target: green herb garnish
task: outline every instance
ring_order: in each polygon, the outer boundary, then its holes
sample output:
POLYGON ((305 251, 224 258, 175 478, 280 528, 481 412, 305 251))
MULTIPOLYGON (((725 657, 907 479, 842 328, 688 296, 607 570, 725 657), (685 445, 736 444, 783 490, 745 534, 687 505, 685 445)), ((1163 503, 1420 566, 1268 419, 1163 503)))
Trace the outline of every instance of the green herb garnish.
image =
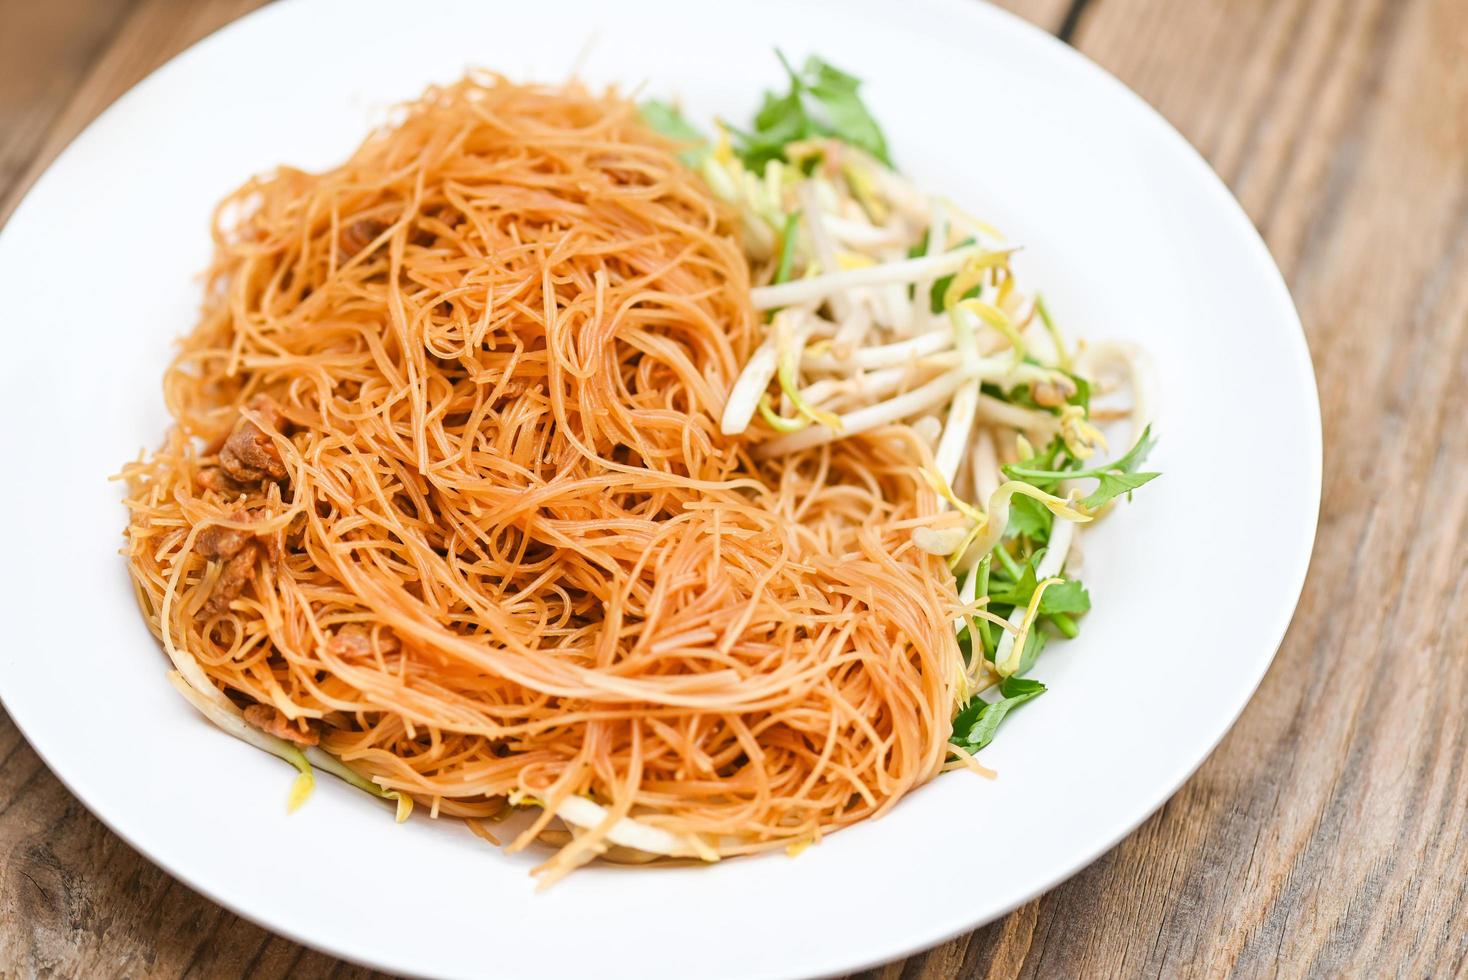
POLYGON ((777 51, 790 79, 790 89, 782 95, 767 91, 750 131, 725 124, 732 136, 735 150, 746 166, 758 173, 772 160, 786 159, 785 148, 790 143, 818 137, 833 137, 869 153, 888 166, 892 166, 884 134, 857 93, 861 83, 857 78, 814 56, 809 57, 799 72, 777 51))
POLYGON ((1096 467, 1071 470, 1051 470, 1015 465, 1003 467, 1008 476, 1040 485, 1038 481, 1051 481, 1092 477, 1098 480, 1098 488, 1080 502, 1083 506, 1093 511, 1121 494, 1130 496, 1131 492, 1159 476, 1157 472, 1135 472, 1157 441, 1150 436, 1150 425, 1143 432, 1133 447, 1124 455, 1113 462, 1096 467))
POLYGON ((958 714, 954 720, 952 742, 972 752, 982 749, 991 742, 999 726, 1011 710, 1045 692, 1046 686, 1039 681, 1015 676, 1006 679, 1000 686, 1001 700, 992 703, 975 696, 958 714))
POLYGON ((644 120, 651 128, 676 143, 689 145, 678 154, 680 159, 689 168, 698 169, 711 152, 708 140, 674 105, 657 100, 647 100, 640 104, 639 109, 644 120))

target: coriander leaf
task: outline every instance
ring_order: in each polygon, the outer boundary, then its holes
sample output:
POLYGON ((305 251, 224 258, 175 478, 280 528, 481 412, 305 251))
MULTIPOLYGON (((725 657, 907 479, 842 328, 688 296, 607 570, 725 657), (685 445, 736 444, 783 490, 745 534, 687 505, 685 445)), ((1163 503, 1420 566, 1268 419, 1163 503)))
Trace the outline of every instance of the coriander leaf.
MULTIPOLYGON (((1080 614, 1091 609, 1090 597, 1085 587, 1078 579, 1063 579, 1046 588, 1041 597, 1038 611, 1038 615, 1052 615, 1058 613, 1080 614)), ((989 594, 991 604, 1000 604, 1017 607, 1025 606, 1029 603, 1038 584, 1036 570, 1045 552, 1043 548, 1037 550, 1026 563, 1018 580, 1011 583, 999 583, 989 594)))
POLYGON ((963 745, 968 739, 973 727, 990 706, 989 702, 984 701, 981 697, 975 696, 966 704, 955 717, 953 723, 953 734, 951 740, 963 745))
MULTIPOLYGON (((812 55, 807 58, 802 70, 806 78, 825 82, 836 88, 847 90, 854 93, 861 84, 860 79, 824 61, 817 56, 812 55)), ((787 62, 786 64, 787 72, 791 71, 787 62)))
POLYGON ((1105 472, 1098 475, 1099 484, 1096 490, 1086 497, 1081 502, 1088 510, 1095 510, 1121 494, 1128 494, 1159 476, 1158 472, 1136 473, 1115 473, 1105 472))
POLYGON ((1048 541, 1052 530, 1054 518, 1044 505, 1029 497, 1016 494, 1011 498, 1007 533, 1027 537, 1042 543, 1048 541))
POLYGON ((819 128, 806 110, 802 95, 805 87, 799 75, 777 49, 776 53, 790 80, 790 89, 783 96, 767 91, 753 120, 753 131, 747 131, 725 123, 725 127, 730 133, 735 150, 745 165, 759 174, 770 161, 784 158, 784 146, 793 141, 802 140, 820 134, 819 128))
POLYGON ((810 134, 813 125, 804 107, 798 87, 792 87, 791 91, 783 97, 778 97, 769 92, 765 93, 763 103, 754 120, 755 131, 765 140, 782 143, 810 134))
POLYGON ((802 137, 799 131, 782 122, 769 133, 749 132, 724 121, 722 125, 729 134, 735 151, 746 166, 757 173, 761 173, 768 162, 782 158, 785 144, 802 137))
POLYGON ((1102 468, 1107 471, 1119 470, 1126 473, 1132 473, 1144 462, 1146 457, 1155 446, 1157 440, 1151 436, 1151 428, 1149 424, 1143 431, 1137 441, 1129 451, 1115 461, 1102 468))
POLYGON ((674 105, 657 100, 646 100, 639 108, 644 121, 653 129, 674 142, 681 144, 691 144, 678 155, 685 165, 697 169, 711 152, 706 138, 674 105))
MULTIPOLYGON (((1045 449, 1028 459, 1000 467, 1006 476, 1026 482, 1048 492, 1054 492, 1061 479, 1066 479, 1075 475, 1076 460, 1068 455, 1062 438, 1056 435, 1045 449)), ((1014 497, 1011 502, 1011 506, 1021 497, 1014 497)))
POLYGON ((875 120, 858 95, 860 80, 811 55, 804 67, 807 88, 811 95, 823 105, 829 126, 835 136, 847 143, 865 150, 888 166, 892 166, 885 137, 875 120))
POLYGON ((1069 404, 1080 406, 1089 413, 1089 409, 1091 390, 1090 382, 1080 376, 1070 372, 1065 372, 1076 387, 1076 392, 1067 399, 1069 404))
POLYGON ((1041 682, 1012 676, 1001 685, 1002 700, 990 703, 977 696, 960 711, 954 722, 952 741, 971 751, 977 751, 987 746, 992 740, 999 726, 1009 712, 1017 706, 1042 694, 1047 689, 1041 682))
POLYGON ((1050 586, 1042 594, 1038 610, 1041 615, 1061 613, 1068 614, 1077 614, 1087 612, 1091 607, 1090 597, 1084 585, 1079 580, 1067 579, 1050 586))
POLYGON ((1036 569, 1046 550, 1042 548, 1036 550, 1025 563, 1018 576, 1007 582, 994 582, 989 594, 991 604, 997 603, 1012 606, 1023 606, 1028 603, 1038 583, 1036 569))
POLYGON ((766 91, 750 131, 725 124, 733 139, 735 149, 746 166, 760 174, 771 160, 785 159, 785 148, 789 143, 817 137, 834 137, 868 152, 890 167, 891 163, 884 134, 859 97, 860 80, 812 56, 799 72, 777 51, 789 77, 790 87, 784 95, 766 91))
POLYGON ((1029 671, 1049 640, 1049 634, 1037 626, 1031 628, 1026 635, 1026 642, 1021 654, 1020 660, 1013 676, 1018 677, 1029 671))
POLYGON ((1038 457, 1019 464, 1011 464, 1003 468, 1006 474, 1018 479, 1035 480, 1072 479, 1086 477, 1099 477, 1104 473, 1133 473, 1156 444, 1148 425, 1128 452, 1113 462, 1093 467, 1066 470, 1053 468, 1053 463, 1046 465, 1038 457))
POLYGON ((1037 544, 1044 544, 1050 541, 1050 532, 1055 524, 1055 517, 1046 509, 1044 504, 1025 496, 1016 493, 1010 500, 1010 522, 1005 529, 1007 534, 1030 538, 1037 544))
POLYGON ((1002 695, 1008 699, 1025 695, 1032 697, 1044 692, 1047 688, 1042 682, 1034 679, 1012 676, 1001 682, 1000 689, 1002 695))
MULTIPOLYGON (((1015 479, 1024 480, 1038 486, 1049 481, 1090 477, 1098 480, 1098 487, 1080 502, 1088 509, 1093 511, 1121 494, 1128 494, 1159 476, 1157 472, 1140 473, 1136 471, 1156 443, 1148 426, 1128 452, 1113 462, 1089 468, 1066 470, 1019 464, 1002 467, 1005 474, 1015 479)), ((1037 459, 1025 463, 1039 463, 1037 459)))

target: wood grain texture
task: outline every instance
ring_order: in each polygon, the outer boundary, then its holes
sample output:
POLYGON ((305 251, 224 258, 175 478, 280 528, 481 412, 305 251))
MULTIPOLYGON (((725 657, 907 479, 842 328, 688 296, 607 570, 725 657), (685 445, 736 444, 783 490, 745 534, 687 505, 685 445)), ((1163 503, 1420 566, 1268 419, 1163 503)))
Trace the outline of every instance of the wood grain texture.
POLYGON ((0 223, 6 219, 37 176, 94 117, 155 68, 196 41, 260 5, 260 0, 0 0, 0 154, 0 223), (28 90, 69 95, 69 99, 38 101, 14 94, 28 90), (75 25, 57 25, 53 11, 70 11, 76 7, 75 25), (102 33, 101 40, 85 41, 93 33, 102 33), (38 38, 46 42, 44 49, 36 45, 38 38), (63 56, 53 59, 52 47, 63 56))
MULTIPOLYGON (((1316 554, 1296 618, 1277 661, 1237 726, 1194 778, 1139 830, 1070 881, 974 934, 864 975, 869 978, 1148 976, 1468 976, 1468 2, 1437 0, 1005 0, 1004 5, 1069 40, 1149 100, 1199 148, 1238 195, 1286 273, 1314 354, 1325 420, 1325 491, 1316 554)), ((136 855, 70 797, 0 713, 0 975, 300 977, 372 975, 273 936, 199 897, 136 855)), ((254 5, 254 0, 0 0, 0 221, 48 160, 97 112, 163 59, 254 5)), ((1239 610, 1234 628, 1249 629, 1248 610, 1239 610)))
POLYGON ((1264 234, 1291 285, 1314 354, 1325 422, 1324 500, 1315 556, 1297 615, 1277 661, 1237 726, 1195 777, 1146 825, 1080 875, 999 923, 873 976, 1461 976, 1468 965, 1468 502, 1468 6, 1454 0, 1213 0, 1181 4, 1158 0, 1091 0, 1072 41, 1159 108, 1214 164, 1264 234))
MULTIPOLYGON (((0 0, 0 206, 31 164, 59 112, 68 104, 86 68, 111 42, 127 5, 119 2, 99 6, 86 0, 55 0, 44 5, 28 0, 0 0)), ((9 213, 0 209, 0 222, 9 213)))

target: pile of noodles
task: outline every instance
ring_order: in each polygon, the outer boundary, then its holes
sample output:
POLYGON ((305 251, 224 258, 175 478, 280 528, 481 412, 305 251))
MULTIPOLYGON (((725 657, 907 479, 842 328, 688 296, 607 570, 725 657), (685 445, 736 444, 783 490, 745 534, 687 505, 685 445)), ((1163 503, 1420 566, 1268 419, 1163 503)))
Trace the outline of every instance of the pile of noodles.
POLYGON ((916 472, 929 449, 903 426, 770 461, 752 462, 748 442, 718 432, 724 399, 760 332, 731 218, 624 100, 574 87, 544 88, 477 75, 427 93, 337 168, 319 175, 288 169, 249 182, 221 204, 204 314, 164 379, 174 426, 161 449, 128 467, 128 557, 142 607, 196 701, 341 761, 372 784, 452 816, 490 818, 515 805, 538 815, 515 845, 539 838, 563 845, 546 868, 551 878, 610 850, 628 819, 704 859, 808 842, 885 809, 943 767, 961 661, 954 635, 955 589, 942 560, 912 546, 910 529, 933 519, 941 505, 916 472), (575 798, 596 803, 593 819, 567 817, 575 798))

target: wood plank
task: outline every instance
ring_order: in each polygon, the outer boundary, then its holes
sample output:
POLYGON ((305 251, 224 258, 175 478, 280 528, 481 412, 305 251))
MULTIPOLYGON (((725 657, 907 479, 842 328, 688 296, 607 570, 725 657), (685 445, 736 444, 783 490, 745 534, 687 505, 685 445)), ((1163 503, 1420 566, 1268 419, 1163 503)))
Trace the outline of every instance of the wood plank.
MULTIPOLYGON (((73 38, 67 42, 70 47, 86 47, 81 60, 91 63, 79 82, 66 89, 70 99, 36 102, 27 114, 38 118, 25 127, 33 148, 17 175, 0 169, 0 224, 6 219, 32 183, 55 157, 93 118, 146 75, 192 43, 262 4, 262 0, 110 0, 100 3, 83 0, 60 0, 61 8, 79 7, 79 19, 91 30, 111 28, 88 45, 73 38), (111 11, 113 19, 95 14, 111 11)), ((50 10, 55 0, 0 0, 26 11, 12 20, 0 19, 8 27, 0 36, 19 50, 29 50, 32 42, 25 25, 43 25, 40 35, 68 30, 68 23, 50 21, 50 10)), ((45 91, 62 87, 62 81, 45 81, 52 68, 47 59, 27 57, 26 65, 1 69, 35 79, 28 86, 45 91)), ((6 167, 4 143, 0 141, 0 168, 6 167)), ((0 74, 0 91, 7 79, 0 74)))
POLYGON ((873 975, 914 977, 965 976, 1463 975, 1468 966, 1468 838, 1464 834, 1468 741, 1468 435, 1468 77, 1468 6, 1453 0, 1248 0, 1178 4, 1160 0, 1093 0, 1075 29, 1076 44, 1161 109, 1207 156, 1237 193, 1287 273, 1314 352, 1325 418, 1325 498, 1315 559, 1294 627, 1257 697, 1208 763, 1155 818, 1077 878, 980 933, 873 975))
MULTIPOLYGON (((12 186, 34 161, 57 113, 64 107, 125 14, 130 0, 111 0, 102 4, 88 0, 50 0, 45 5, 29 0, 0 0, 0 99, 0 203, 6 188, 12 186)), ((0 204, 0 223, 7 213, 0 204)))

